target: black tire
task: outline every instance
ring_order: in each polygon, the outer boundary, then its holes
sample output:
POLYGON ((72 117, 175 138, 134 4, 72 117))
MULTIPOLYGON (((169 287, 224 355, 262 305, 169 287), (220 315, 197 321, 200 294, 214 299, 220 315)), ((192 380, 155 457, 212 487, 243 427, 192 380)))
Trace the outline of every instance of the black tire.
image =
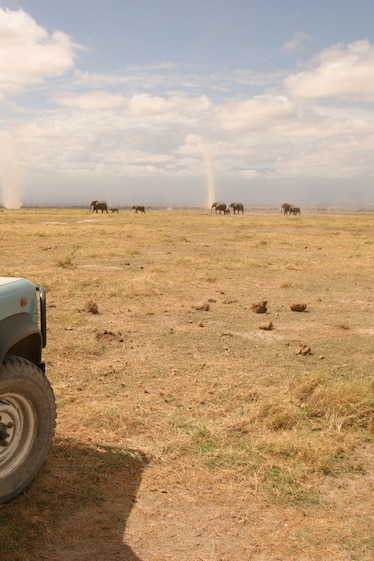
POLYGON ((8 502, 24 491, 34 479, 48 455, 53 439, 56 421, 56 409, 54 393, 48 380, 45 375, 37 366, 25 359, 8 354, 0 367, 0 504, 8 502))

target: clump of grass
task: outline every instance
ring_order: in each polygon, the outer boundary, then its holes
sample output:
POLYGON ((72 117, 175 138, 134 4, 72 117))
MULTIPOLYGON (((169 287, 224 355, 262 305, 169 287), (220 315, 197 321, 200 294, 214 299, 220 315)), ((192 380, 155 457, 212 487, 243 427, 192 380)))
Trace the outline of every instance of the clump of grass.
POLYGON ((134 256, 141 255, 141 253, 139 249, 135 248, 127 248, 126 251, 126 255, 134 256))
POLYGON ((211 468, 241 466, 246 465, 255 471, 260 488, 266 493, 270 493, 278 500, 293 500, 310 503, 315 503, 319 499, 309 490, 310 477, 334 476, 357 468, 353 454, 355 446, 374 429, 374 404, 373 379, 361 380, 351 379, 341 380, 318 371, 293 385, 291 396, 288 392, 281 393, 274 397, 256 401, 246 417, 224 428, 225 436, 215 440, 216 446, 212 453, 209 464, 211 468))
POLYGON ((359 380, 349 379, 345 380, 337 379, 321 374, 311 376, 295 388, 295 395, 300 401, 301 406, 305 409, 307 417, 312 418, 317 417, 322 419, 332 428, 339 430, 348 427, 365 428, 372 432, 374 428, 374 379, 359 380))
POLYGON ((212 430, 205 426, 203 424, 197 428, 192 435, 192 440, 195 444, 197 446, 197 450, 199 454, 211 453, 215 451, 217 447, 217 437, 213 434, 212 430))
POLYGON ((79 248, 76 248, 71 251, 71 253, 64 258, 58 260, 56 265, 62 268, 73 268, 76 266, 74 262, 75 256, 78 249, 79 248))
POLYGON ((286 402, 284 403, 279 403, 272 401, 267 401, 259 404, 252 419, 252 422, 259 423, 263 423, 268 430, 291 430, 300 422, 300 412, 291 404, 286 402))
POLYGON ((347 427, 363 428, 373 432, 374 424, 374 382, 372 378, 364 380, 349 379, 345 380, 336 379, 323 373, 316 373, 309 376, 295 385, 291 390, 291 396, 282 395, 267 401, 258 403, 253 410, 250 420, 251 425, 261 424, 271 430, 290 430, 303 424, 319 419, 322 426, 327 429, 334 429, 339 431, 347 427))

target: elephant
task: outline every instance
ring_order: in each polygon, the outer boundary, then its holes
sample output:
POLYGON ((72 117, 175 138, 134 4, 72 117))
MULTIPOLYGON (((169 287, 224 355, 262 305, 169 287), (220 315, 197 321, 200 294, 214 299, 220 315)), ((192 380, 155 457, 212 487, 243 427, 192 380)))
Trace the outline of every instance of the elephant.
POLYGON ((109 207, 109 211, 112 213, 117 213, 118 215, 119 211, 119 207, 109 207))
POLYGON ((132 205, 132 210, 134 210, 136 214, 137 213, 139 212, 144 214, 145 212, 145 207, 142 205, 134 205, 133 207, 132 205))
POLYGON ((107 204, 105 201, 92 201, 90 205, 90 211, 95 212, 97 213, 99 209, 103 214, 104 210, 107 214, 108 213, 108 209, 107 204))
POLYGON ((238 213, 238 215, 241 211, 243 215, 244 213, 244 207, 243 203, 239 203, 241 202, 237 203, 232 203, 228 206, 233 209, 233 214, 238 213))
POLYGON ((218 210, 221 215, 223 211, 223 213, 226 214, 227 206, 225 203, 218 202, 214 202, 211 207, 211 214, 214 207, 215 211, 216 215, 218 210))
POLYGON ((290 216, 291 214, 295 215, 299 214, 299 215, 301 214, 300 207, 294 206, 292 205, 289 212, 290 212, 290 216))
POLYGON ((288 215, 286 214, 291 213, 291 209, 294 205, 287 203, 283 203, 281 206, 281 214, 283 214, 288 215))

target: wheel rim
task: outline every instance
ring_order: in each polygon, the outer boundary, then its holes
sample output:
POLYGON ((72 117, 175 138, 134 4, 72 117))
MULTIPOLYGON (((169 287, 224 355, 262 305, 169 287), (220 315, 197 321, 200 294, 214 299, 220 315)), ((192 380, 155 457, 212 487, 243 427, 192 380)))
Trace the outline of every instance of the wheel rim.
POLYGON ((32 446, 34 439, 35 432, 36 418, 34 411, 29 401, 22 396, 15 394, 7 394, 1 396, 0 403, 0 426, 1 430, 0 451, 0 479, 7 477, 19 467, 25 460, 32 446))

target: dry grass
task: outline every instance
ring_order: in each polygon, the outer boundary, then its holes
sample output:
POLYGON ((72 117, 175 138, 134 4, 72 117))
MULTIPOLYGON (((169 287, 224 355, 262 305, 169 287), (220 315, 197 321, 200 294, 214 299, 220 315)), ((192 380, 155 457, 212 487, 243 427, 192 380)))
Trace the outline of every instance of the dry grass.
POLYGON ((55 390, 58 406, 58 425, 54 448, 43 471, 26 494, 0 510, 0 552, 2 561, 41 559, 56 560, 171 561, 247 559, 256 560, 370 561, 374 555, 373 457, 374 445, 373 312, 374 214, 304 214, 300 217, 286 217, 270 212, 250 212, 242 216, 216 216, 207 211, 150 211, 145 215, 134 215, 128 211, 95 217, 80 209, 0 211, 3 275, 26 276, 48 288, 48 324, 47 371, 55 390), (267 314, 253 314, 253 303, 267 300, 267 314), (304 313, 293 313, 289 306, 296 301, 308 304, 304 313), (310 346, 310 355, 296 354, 301 345, 310 346), (265 332, 258 326, 271 321, 274 328, 265 332))

